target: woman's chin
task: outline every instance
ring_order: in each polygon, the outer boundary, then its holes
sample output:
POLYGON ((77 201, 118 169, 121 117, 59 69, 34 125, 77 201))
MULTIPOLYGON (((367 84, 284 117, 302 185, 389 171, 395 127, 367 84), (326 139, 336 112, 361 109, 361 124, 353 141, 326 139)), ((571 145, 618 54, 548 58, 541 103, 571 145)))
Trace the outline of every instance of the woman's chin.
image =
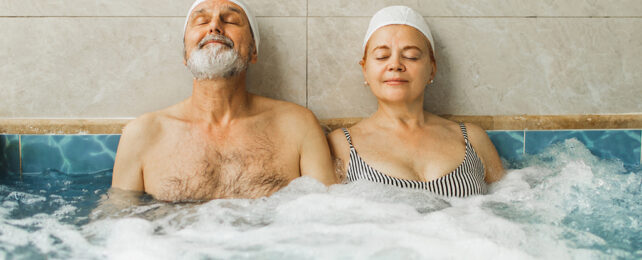
POLYGON ((387 103, 407 103, 412 102, 421 98, 421 97, 417 95, 413 95, 413 93, 409 93, 406 89, 401 91, 396 90, 390 91, 391 90, 387 91, 384 91, 381 95, 377 95, 377 99, 387 103))

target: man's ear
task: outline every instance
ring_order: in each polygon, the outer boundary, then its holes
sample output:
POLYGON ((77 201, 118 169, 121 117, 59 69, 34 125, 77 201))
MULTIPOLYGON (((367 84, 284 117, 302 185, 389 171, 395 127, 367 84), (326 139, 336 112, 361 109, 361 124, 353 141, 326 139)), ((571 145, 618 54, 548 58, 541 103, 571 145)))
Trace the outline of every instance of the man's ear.
POLYGON ((252 48, 254 49, 251 55, 251 59, 250 60, 251 64, 255 64, 258 60, 258 53, 256 49, 257 48, 252 48))

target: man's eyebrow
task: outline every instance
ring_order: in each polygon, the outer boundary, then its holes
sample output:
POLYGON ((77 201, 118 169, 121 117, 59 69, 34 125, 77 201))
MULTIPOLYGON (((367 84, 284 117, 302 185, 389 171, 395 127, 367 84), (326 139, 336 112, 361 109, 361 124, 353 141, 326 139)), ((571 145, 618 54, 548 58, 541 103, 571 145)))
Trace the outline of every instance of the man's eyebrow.
POLYGON ((233 6, 229 5, 224 7, 227 7, 225 8, 233 12, 239 13, 240 15, 241 11, 241 10, 233 6))
POLYGON ((190 20, 193 19, 198 16, 206 13, 206 12, 205 8, 201 8, 201 9, 194 11, 193 12, 190 17, 190 20))

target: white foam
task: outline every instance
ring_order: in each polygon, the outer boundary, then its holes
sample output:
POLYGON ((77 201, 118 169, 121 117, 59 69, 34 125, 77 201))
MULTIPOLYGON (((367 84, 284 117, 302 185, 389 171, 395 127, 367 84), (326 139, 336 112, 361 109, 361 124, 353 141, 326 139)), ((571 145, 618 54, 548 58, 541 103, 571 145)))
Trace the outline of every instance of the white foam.
POLYGON ((6 218, 23 203, 36 203, 43 200, 37 195, 11 193, 2 204, 0 242, 9 252, 21 246, 35 244, 38 251, 45 254, 54 254, 52 258, 164 259, 232 258, 253 259, 423 259, 442 258, 465 259, 476 258, 519 259, 542 258, 551 259, 586 258, 639 258, 642 251, 639 244, 642 204, 639 199, 642 180, 640 173, 625 174, 620 163, 600 160, 591 155, 581 144, 571 140, 540 156, 529 159, 531 163, 521 170, 510 170, 503 180, 490 186, 490 194, 466 198, 444 198, 428 192, 403 189, 362 181, 328 188, 310 178, 300 178, 269 198, 216 200, 201 204, 169 204, 153 202, 114 213, 125 217, 106 218, 78 227, 64 223, 65 215, 78 211, 71 205, 63 205, 50 214, 41 213, 25 219, 10 219, 6 218), (35 231, 27 231, 24 226, 35 227, 35 231))

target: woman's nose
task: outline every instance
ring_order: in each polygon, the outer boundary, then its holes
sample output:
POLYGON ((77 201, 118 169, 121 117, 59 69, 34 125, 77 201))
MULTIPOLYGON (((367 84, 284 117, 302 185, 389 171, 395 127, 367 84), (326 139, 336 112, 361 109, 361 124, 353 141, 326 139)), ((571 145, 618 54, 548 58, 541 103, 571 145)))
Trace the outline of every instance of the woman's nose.
POLYGON ((391 71, 397 71, 401 72, 405 71, 405 66, 401 63, 399 58, 392 58, 391 57, 390 62, 388 65, 388 70, 391 71))

